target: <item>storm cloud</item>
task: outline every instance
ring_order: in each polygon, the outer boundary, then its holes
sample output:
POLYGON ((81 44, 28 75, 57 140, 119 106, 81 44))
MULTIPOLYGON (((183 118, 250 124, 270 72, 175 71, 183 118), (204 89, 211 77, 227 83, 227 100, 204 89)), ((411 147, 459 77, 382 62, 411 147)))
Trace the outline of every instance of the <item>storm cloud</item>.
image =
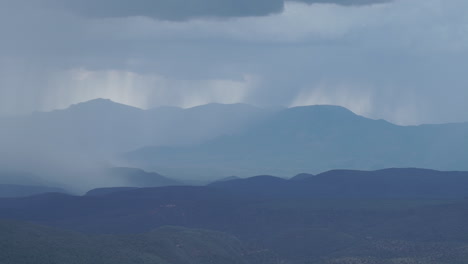
MULTIPOLYGON (((5 116, 29 115, 35 111, 50 111, 97 98, 107 98, 116 102, 146 109, 162 106, 177 106, 186 108, 211 103, 244 103, 267 108, 322 104, 340 105, 367 117, 384 119, 400 124, 468 122, 468 80, 465 75, 468 64, 468 1, 462 0, 327 1, 323 0, 278 1, 214 0, 184 1, 143 1, 103 0, 99 1, 43 0, 0 0, 0 131, 12 136, 0 141, 0 164, 20 167, 30 163, 30 169, 54 175, 75 175, 83 173, 80 168, 100 167, 105 161, 97 161, 89 156, 50 149, 50 145, 40 140, 37 146, 14 138, 16 134, 5 130, 5 116), (44 156, 45 151, 53 153, 44 156)), ((24 133, 42 132, 24 128, 24 133)))
MULTIPOLYGON (((285 3, 285 0, 178 0, 102 0, 98 1, 86 0, 79 1, 63 0, 49 0, 51 4, 70 10, 78 14, 91 17, 119 17, 144 16, 162 20, 181 21, 196 18, 221 18, 238 17, 263 16, 283 12, 285 3)), ((292 0, 309 4, 320 3, 329 3, 341 5, 365 5, 386 2, 386 0, 292 0)))
POLYGON ((188 107, 212 102, 225 103, 247 103, 260 106, 291 106, 309 104, 338 104, 369 117, 386 119, 401 124, 413 124, 467 121, 468 83, 465 72, 468 67, 468 20, 464 11, 468 8, 466 0, 398 0, 382 3, 378 1, 315 1, 311 4, 300 1, 276 2, 276 10, 271 4, 276 1, 256 2, 273 7, 255 15, 241 12, 243 1, 236 1, 236 13, 208 13, 210 1, 175 15, 160 9, 168 17, 155 19, 154 15, 155 0, 143 7, 143 2, 131 1, 135 6, 127 9, 125 5, 109 4, 120 12, 107 10, 105 15, 77 14, 78 7, 97 11, 106 8, 105 2, 74 1, 77 6, 64 6, 67 1, 57 3, 26 0, 0 0, 0 115, 25 114, 38 110, 45 111, 67 107, 72 104, 100 97, 143 108, 170 105, 188 107), (212 19, 223 17, 230 19, 212 19))
POLYGON ((370 5, 375 4, 384 3, 392 1, 393 0, 288 0, 290 1, 294 1, 301 2, 309 4, 317 4, 321 3, 328 4, 333 4, 349 6, 358 5, 370 5))

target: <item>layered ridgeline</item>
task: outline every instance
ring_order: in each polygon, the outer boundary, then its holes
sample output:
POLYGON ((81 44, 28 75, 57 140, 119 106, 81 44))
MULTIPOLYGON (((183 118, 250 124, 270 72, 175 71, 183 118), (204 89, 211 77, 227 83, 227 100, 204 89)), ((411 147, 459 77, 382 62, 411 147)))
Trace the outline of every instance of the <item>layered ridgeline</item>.
MULTIPOLYGON (((1 118, 0 137, 0 170, 25 171, 49 180, 55 186, 70 185, 82 192, 94 187, 120 186, 111 177, 105 177, 106 173, 97 174, 95 169, 115 166, 128 167, 128 162, 116 163, 112 157, 146 146, 176 146, 197 144, 224 135, 239 133, 247 127, 271 114, 274 110, 266 110, 243 104, 224 105, 212 104, 186 109, 174 107, 161 107, 144 110, 102 99, 97 99, 74 105, 66 109, 49 112, 39 112, 29 115, 17 117, 1 118)), ((36 183, 24 183, 32 186, 36 183)), ((126 186, 135 186, 133 182, 126 186)), ((0 183, 2 183, 2 175, 0 175, 0 183)))
POLYGON ((41 194, 46 193, 66 193, 67 191, 63 189, 59 188, 43 186, 18 185, 4 184, 0 184, 0 197, 22 197, 41 194))
POLYGON ((369 119, 355 114, 345 108, 334 106, 309 106, 286 109, 275 113, 252 125, 243 133, 221 137, 196 146, 182 147, 147 147, 124 155, 132 165, 158 171, 162 173, 192 176, 228 176, 232 175, 245 176, 259 174, 290 175, 302 172, 317 173, 333 169, 379 169, 393 167, 418 167, 447 170, 468 170, 468 123, 412 126, 398 126, 382 120, 369 119))
POLYGON ((39 176, 30 173, 24 172, 5 170, 0 170, 0 197, 18 197, 34 195, 44 193, 58 192, 62 193, 66 193, 67 191, 51 182, 46 180, 39 176))
POLYGON ((49 112, 37 112, 31 115, 20 117, 3 118, 0 133, 1 146, 16 150, 55 151, 65 154, 70 153, 84 153, 88 156, 95 157, 110 155, 117 153, 124 152, 147 146, 196 144, 221 135, 235 133, 264 117, 269 111, 242 104, 226 105, 212 104, 186 109, 174 107, 161 107, 145 110, 117 103, 104 99, 98 99, 74 105, 66 109, 49 112))
POLYGON ((420 167, 447 170, 467 170, 468 164, 468 123, 412 126, 398 126, 382 120, 374 120, 357 115, 344 108, 336 106, 312 106, 283 109, 262 109, 242 104, 227 105, 213 104, 186 109, 167 107, 144 110, 100 99, 75 105, 67 109, 35 114, 28 116, 3 119, 0 131, 0 165, 7 165, 35 171, 47 164, 51 167, 56 164, 66 167, 86 167, 97 160, 103 163, 112 160, 113 165, 143 168, 148 171, 155 171, 171 177, 190 179, 212 179, 234 175, 242 177, 259 174, 270 174, 287 176, 302 172, 317 173, 333 169, 378 169, 392 167, 420 167))
MULTIPOLYGON (((75 185, 65 176, 63 180, 59 177, 48 177, 51 175, 40 175, 22 172, 6 170, 0 172, 0 197, 19 197, 51 192, 81 194, 92 188, 105 188, 114 187, 130 188, 153 187, 172 186, 183 185, 178 181, 153 172, 147 172, 141 169, 120 167, 115 168, 82 170, 71 176, 76 176, 75 182, 84 181, 80 186, 75 185)), ((95 190, 96 194, 106 192, 106 188, 101 190, 95 190)))
MULTIPOLYGON (((162 225, 190 225, 194 227, 226 227, 225 224, 245 217, 242 212, 251 214, 254 219, 257 213, 250 205, 266 202, 279 203, 301 201, 310 201, 341 200, 345 201, 376 200, 392 200, 409 201, 417 200, 432 201, 464 201, 468 196, 468 172, 447 172, 418 169, 387 169, 376 171, 365 171, 337 170, 315 175, 303 175, 288 180, 272 176, 259 176, 243 179, 235 179, 215 182, 206 186, 178 186, 155 188, 112 188, 92 190, 86 196, 74 196, 56 193, 13 199, 0 199, 0 217, 48 223, 83 231, 104 232, 135 232, 146 231, 162 225)), ((311 203, 311 206, 321 206, 320 203, 311 203)), ((243 219, 240 223, 251 225, 243 219)))
MULTIPOLYGON (((73 196, 55 193, 23 198, 0 199, 0 218, 15 221, 30 221, 39 224, 91 234, 87 235, 45 229, 38 232, 35 228, 19 233, 9 226, 3 228, 0 221, 3 247, 0 256, 18 259, 31 257, 46 258, 46 263, 66 263, 70 255, 82 257, 89 256, 108 261, 114 256, 129 261, 121 263, 158 263, 158 256, 170 263, 233 263, 229 259, 246 261, 256 258, 250 263, 261 264, 285 263, 290 264, 316 263, 321 264, 377 263, 390 264, 465 264, 468 257, 468 172, 447 172, 413 169, 391 169, 378 171, 332 171, 318 175, 301 175, 288 180, 271 176, 258 176, 246 179, 233 178, 198 187, 179 186, 155 188, 121 188, 93 191, 84 196, 73 196), (229 234, 220 236, 207 232, 176 229, 176 234, 169 232, 145 233, 168 225, 196 229, 212 230, 229 234), (176 261, 175 255, 181 259, 194 258, 190 262, 176 261), (241 250, 240 243, 231 236, 238 238, 247 252, 241 250), (162 258, 162 252, 167 252, 171 257, 162 258), (28 250, 26 255, 21 249, 28 250), (203 256, 210 257, 202 261, 203 256)), ((39 263, 35 262, 3 261, 7 263, 39 263)))

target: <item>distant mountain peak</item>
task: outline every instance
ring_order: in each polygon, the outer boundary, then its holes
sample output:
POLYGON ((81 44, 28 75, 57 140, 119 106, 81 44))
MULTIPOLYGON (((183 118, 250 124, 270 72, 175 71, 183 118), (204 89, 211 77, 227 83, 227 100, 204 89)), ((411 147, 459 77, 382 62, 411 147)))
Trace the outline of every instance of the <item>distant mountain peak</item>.
POLYGON ((86 102, 89 103, 100 103, 98 102, 105 103, 117 103, 111 100, 112 99, 104 98, 95 98, 97 99, 93 99, 86 102))
POLYGON ((193 109, 191 110, 198 109, 198 110, 203 109, 215 110, 220 109, 230 109, 228 108, 235 109, 261 109, 253 105, 242 103, 225 104, 221 103, 210 103, 206 104, 197 106, 195 106, 187 109, 193 109))
POLYGON ((334 105, 310 105, 306 106, 300 106, 289 108, 290 111, 300 111, 313 113, 322 114, 326 113, 331 114, 336 114, 347 115, 356 116, 358 115, 347 108, 346 108, 342 106, 334 105))
POLYGON ((295 181, 296 180, 302 180, 310 178, 315 177, 315 175, 307 173, 301 173, 299 174, 298 174, 290 179, 291 180, 295 181))
POLYGON ((239 180, 243 179, 237 176, 230 176, 228 177, 222 178, 218 180, 214 181, 217 182, 225 182, 235 180, 239 180))
POLYGON ((86 101, 71 105, 70 108, 75 107, 85 106, 94 105, 125 105, 112 101, 111 99, 101 98, 98 98, 86 101))
POLYGON ((68 109, 70 110, 83 109, 88 109, 94 111, 101 111, 107 109, 119 109, 136 110, 140 110, 142 109, 132 106, 115 102, 109 99, 99 98, 91 100, 71 105, 68 109))

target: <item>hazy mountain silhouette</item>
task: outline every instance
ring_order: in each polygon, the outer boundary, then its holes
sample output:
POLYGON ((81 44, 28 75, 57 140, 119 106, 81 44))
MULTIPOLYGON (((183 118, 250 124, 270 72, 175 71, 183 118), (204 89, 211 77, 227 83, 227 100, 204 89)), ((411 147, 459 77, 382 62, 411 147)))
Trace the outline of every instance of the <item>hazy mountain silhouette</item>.
MULTIPOLYGON (((119 162, 114 159, 118 154, 147 146, 180 146, 197 144, 220 136, 238 133, 255 122, 270 114, 270 111, 243 104, 226 105, 213 104, 186 109, 171 107, 162 107, 146 110, 120 104, 104 99, 98 99, 74 105, 66 109, 49 112, 38 112, 30 115, 2 119, 0 130, 0 168, 7 168, 13 170, 23 170, 39 175, 44 175, 50 181, 60 181, 59 186, 71 185, 79 192, 92 188, 121 186, 111 179, 107 184, 97 175, 89 170, 116 166, 128 167, 127 161, 119 162)), ((168 184, 133 182, 129 186, 143 187, 167 185, 168 184)), ((16 183, 11 184, 44 185, 30 182, 16 183)), ((179 175, 165 172, 164 175, 179 175)))
POLYGON ((226 105, 218 104, 212 104, 186 109, 171 107, 160 107, 148 110, 144 110, 110 101, 106 99, 97 99, 73 105, 66 109, 49 112, 38 112, 26 116, 2 120, 2 130, 0 130, 0 139, 3 146, 8 146, 13 149, 20 149, 29 147, 46 148, 52 151, 61 151, 65 153, 84 153, 92 156, 111 155, 145 146, 160 145, 175 145, 194 144, 226 134, 230 134, 240 131, 249 124, 266 115, 267 111, 251 106, 243 104, 226 105))
POLYGON ((171 186, 182 185, 182 183, 178 181, 168 178, 157 173, 151 172, 147 172, 140 169, 132 168, 116 167, 118 168, 111 168, 106 170, 105 173, 109 175, 109 177, 115 178, 117 180, 121 181, 123 186, 134 187, 154 187, 171 186))
POLYGON ((127 191, 138 189, 138 187, 108 187, 106 188, 99 188, 93 189, 89 191, 84 195, 89 196, 99 196, 111 194, 118 192, 122 192, 127 191))
POLYGON ((147 172, 143 170, 135 168, 117 167, 112 168, 98 169, 83 169, 78 171, 71 175, 62 175, 58 174, 53 177, 12 170, 6 170, 0 171, 0 186, 2 186, 0 196, 4 193, 12 195, 17 193, 21 196, 30 194, 34 194, 48 192, 64 192, 71 191, 76 194, 80 194, 92 188, 121 187, 157 187, 183 185, 179 181, 169 178, 154 172, 147 172), (83 187, 79 188, 72 183, 81 181, 85 181, 83 187), (71 177, 74 179, 68 179, 63 176, 71 177), (86 187, 87 185, 89 189, 81 189, 86 187), (73 182, 67 183, 68 180, 73 182))
POLYGON ((287 176, 303 172, 314 173, 340 168, 373 170, 390 167, 420 167, 443 170, 468 170, 468 123, 412 126, 398 126, 382 120, 374 120, 357 115, 342 107, 325 105, 266 110, 243 104, 224 105, 212 104, 186 109, 171 107, 161 107, 148 110, 143 110, 102 99, 97 99, 60 110, 7 119, 1 129, 0 134, 2 160, 8 165, 12 164, 33 171, 44 163, 40 158, 49 158, 51 164, 70 164, 79 168, 88 166, 96 160, 103 161, 117 154, 127 152, 120 160, 113 160, 114 164, 145 169, 181 179, 195 179, 207 182, 232 175, 243 177, 259 174, 287 176), (30 165, 31 160, 39 164, 30 165))
POLYGON ((186 147, 148 147, 126 154, 127 159, 136 166, 164 172, 169 168, 180 175, 204 176, 236 175, 243 176, 265 173, 284 176, 306 171, 313 173, 339 168, 362 169, 379 169, 389 167, 421 167, 446 170, 463 170, 468 168, 468 123, 413 126, 398 126, 382 120, 374 120, 359 116, 342 107, 334 106, 307 106, 282 110, 249 127, 244 133, 218 138, 196 146, 186 147))
POLYGON ((0 184, 0 197, 22 197, 41 194, 46 193, 56 193, 54 192, 62 193, 66 193, 66 191, 62 189, 58 188, 49 187, 41 186, 34 186, 20 185, 0 184))
POLYGON ((235 180, 241 179, 240 177, 236 176, 230 176, 228 177, 224 177, 226 178, 219 179, 213 182, 221 182, 235 180))
POLYGON ((292 180, 302 180, 308 178, 313 177, 316 175, 305 173, 302 173, 298 174, 295 176, 290 179, 292 180))
POLYGON ((44 177, 27 172, 15 170, 7 170, 9 169, 1 170, 0 168, 0 184, 9 185, 20 185, 39 186, 43 186, 51 184, 47 180, 43 179, 44 177))

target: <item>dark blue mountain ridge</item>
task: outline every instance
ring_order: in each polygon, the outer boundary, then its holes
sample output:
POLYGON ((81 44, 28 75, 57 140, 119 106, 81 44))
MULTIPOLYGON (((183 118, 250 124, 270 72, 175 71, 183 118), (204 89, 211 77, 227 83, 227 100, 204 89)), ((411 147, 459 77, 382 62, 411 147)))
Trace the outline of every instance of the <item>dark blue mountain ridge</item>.
POLYGON ((294 177, 288 180, 272 176, 258 176, 228 181, 212 183, 208 186, 226 190, 244 197, 258 197, 275 199, 310 198, 401 198, 461 198, 468 197, 468 171, 442 171, 413 168, 392 168, 374 171, 346 170, 333 170, 315 175, 302 173, 300 178, 294 177))
MULTIPOLYGON (((163 247, 160 253, 180 252, 187 249, 195 256, 201 255, 171 231, 166 236, 158 232, 154 237, 160 240, 153 244, 144 243, 136 237, 149 236, 143 233, 168 225, 185 227, 183 232, 192 237, 199 233, 185 228, 207 229, 225 232, 248 245, 247 252, 239 251, 241 256, 249 256, 253 253, 272 252, 280 261, 265 260, 265 254, 257 255, 251 263, 282 263, 301 264, 305 261, 322 264, 339 263, 389 263, 432 263, 465 263, 468 256, 465 249, 468 244, 468 200, 464 199, 468 193, 468 172, 458 171, 450 172, 410 168, 395 168, 375 171, 334 170, 301 179, 289 180, 266 175, 215 183, 208 186, 179 186, 122 190, 100 195, 76 196, 54 193, 18 198, 0 198, 0 218, 9 220, 0 222, 0 227, 6 235, 2 241, 4 248, 13 250, 0 252, 7 263, 20 263, 10 260, 13 252, 19 260, 24 256, 34 256, 28 263, 37 263, 37 250, 25 253, 20 249, 34 248, 39 240, 44 252, 53 252, 45 256, 55 256, 62 260, 65 253, 72 257, 89 256, 89 248, 101 252, 109 252, 123 263, 132 263, 135 259, 127 249, 138 249, 148 261, 148 252, 168 242, 172 247, 163 247), (18 225, 17 220, 48 226, 85 232, 93 235, 78 234, 69 236, 56 229, 18 225), (81 255, 78 250, 57 251, 57 246, 88 248, 87 254, 81 255), (94 245, 83 239, 96 238, 98 234, 106 234, 94 245), (117 233, 121 242, 108 244, 117 233), (113 254, 117 248, 120 254, 113 254)), ((207 244, 207 234, 201 234, 200 239, 190 239, 200 245, 211 246, 202 251, 212 253, 215 248, 232 250, 232 243, 223 244, 220 239, 207 244)), ((214 259, 204 259, 199 263, 228 263, 218 258, 214 259)), ((190 257, 185 263, 197 263, 190 257)), ((55 258, 44 263, 58 262, 55 258)))
MULTIPOLYGON (((349 171, 337 170, 301 180, 288 180, 271 176, 260 176, 244 179, 213 183, 207 186, 180 186, 149 188, 142 188, 112 191, 101 195, 74 196, 65 194, 52 193, 22 198, 0 199, 0 218, 29 221, 89 232, 105 233, 110 232, 136 232, 147 231, 162 225, 177 225, 201 228, 212 228, 224 230, 227 223, 242 223, 249 226, 249 222, 245 222, 244 217, 253 217, 252 221, 264 211, 255 209, 254 204, 272 201, 286 202, 291 201, 325 201, 340 199, 344 201, 376 200, 443 200, 450 201, 457 199, 461 201, 468 196, 468 172, 452 172, 412 169, 392 169, 373 171, 349 171)), ((285 220, 289 217, 286 213, 285 220)))

